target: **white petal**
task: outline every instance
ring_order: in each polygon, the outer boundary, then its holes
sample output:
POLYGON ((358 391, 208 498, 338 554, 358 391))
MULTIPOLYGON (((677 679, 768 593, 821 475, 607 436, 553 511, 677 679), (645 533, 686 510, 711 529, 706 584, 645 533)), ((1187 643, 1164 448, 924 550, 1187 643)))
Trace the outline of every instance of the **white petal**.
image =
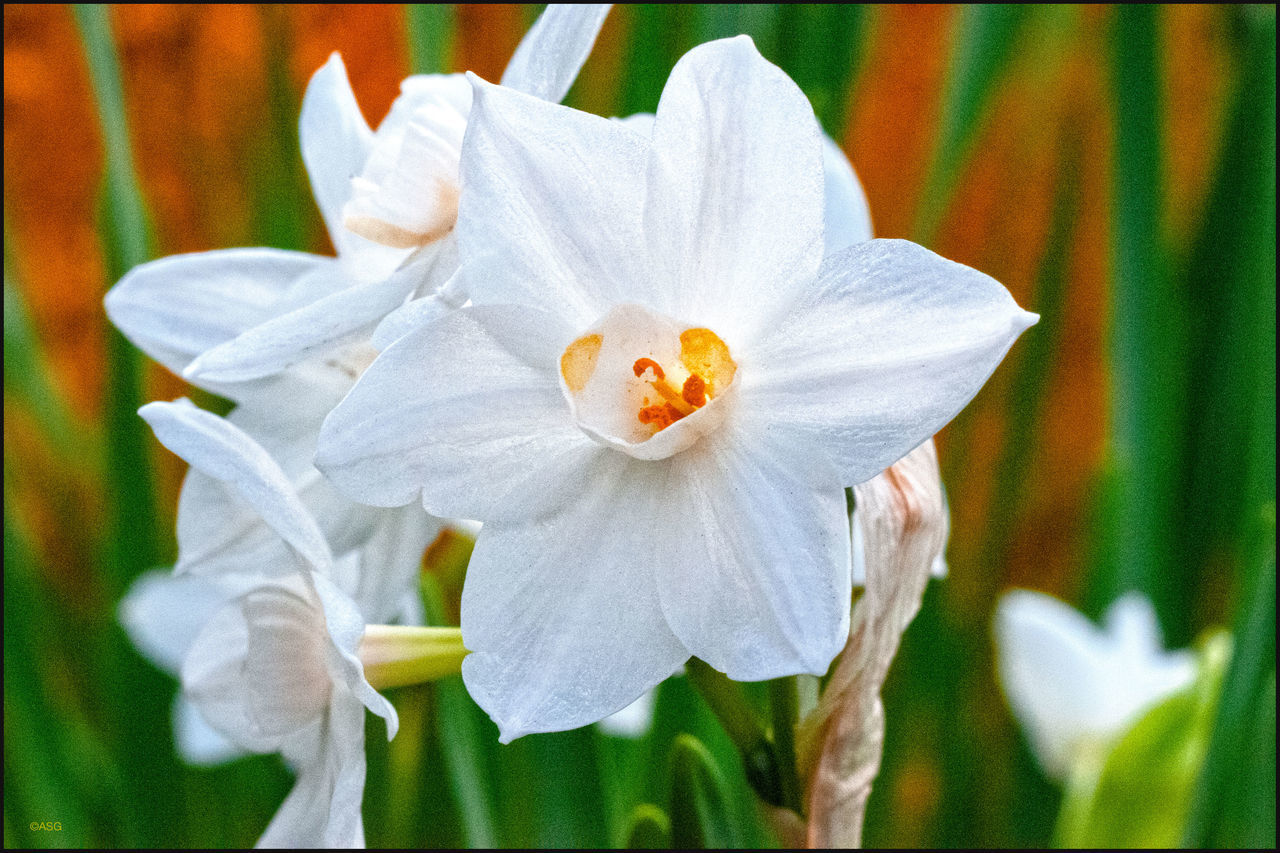
POLYGON ((450 233, 456 219, 459 188, 458 161, 469 110, 470 92, 463 75, 421 75, 404 82, 401 95, 378 130, 363 170, 353 179, 350 199, 343 211, 343 227, 369 239, 401 250, 430 244, 450 233))
POLYGON ((417 598, 419 576, 424 552, 441 530, 444 523, 423 511, 419 505, 412 504, 396 509, 377 509, 378 524, 373 534, 359 549, 360 567, 357 583, 350 593, 368 623, 382 624, 399 621, 404 614, 406 602, 417 598))
POLYGON ((643 736, 651 728, 656 698, 656 688, 651 688, 630 704, 599 721, 600 729, 610 735, 635 739, 643 736))
POLYGON ((323 725, 311 742, 294 746, 286 756, 297 769, 297 781, 257 844, 259 848, 306 849, 311 848, 363 848, 365 844, 361 808, 366 772, 364 745, 364 709, 356 699, 344 691, 336 691, 323 725))
POLYGON ((281 748, 283 737, 264 734, 253 722, 249 713, 251 687, 244 675, 244 664, 248 650, 249 629, 238 598, 227 603, 208 619, 194 641, 182 667, 181 676, 184 694, 197 708, 204 719, 219 732, 238 746, 253 752, 271 752, 281 748))
POLYGON ((841 148, 828 136, 823 134, 823 158, 825 185, 824 223, 825 227, 824 256, 832 255, 852 245, 872 239, 873 232, 868 204, 864 191, 850 163, 841 148))
MULTIPOLYGON (((324 570, 331 560, 328 544, 311 516, 298 498, 289 479, 271 457, 246 434, 225 420, 195 407, 185 400, 174 403, 150 403, 138 412, 150 424, 161 443, 209 476, 233 485, 241 497, 312 566, 324 570)), ((296 565, 264 565, 253 568, 267 572, 287 572, 296 570, 296 565)))
POLYGON ((245 752, 207 723, 193 704, 180 694, 175 696, 172 713, 175 743, 178 753, 187 764, 199 767, 210 767, 219 765, 243 756, 245 752))
POLYGON ((475 94, 462 160, 463 193, 458 223, 465 292, 477 303, 515 303, 540 308, 563 317, 576 329, 586 328, 616 302, 641 301, 650 288, 649 277, 636 267, 642 245, 640 229, 646 139, 623 125, 488 84, 472 75, 475 94))
POLYGON ((358 653, 359 646, 367 624, 354 601, 322 575, 312 573, 308 577, 323 613, 323 617, 330 641, 330 668, 342 687, 362 703, 368 709, 386 721, 388 740, 392 739, 398 730, 398 716, 393 706, 367 682, 358 653))
POLYGON ((425 507, 436 516, 493 519, 525 517, 552 509, 582 486, 580 472, 589 460, 608 451, 588 439, 575 425, 559 388, 558 359, 574 335, 549 314, 512 306, 478 306, 459 310, 401 338, 377 358, 345 400, 327 418, 321 433, 316 465, 344 491, 361 502, 379 506, 401 506, 421 495, 425 507))
POLYGON ((463 592, 461 622, 465 646, 473 652, 463 661, 463 676, 470 694, 498 724, 503 743, 530 732, 565 730, 595 722, 629 704, 647 689, 669 676, 689 656, 665 623, 654 586, 651 522, 663 497, 651 466, 612 452, 604 458, 575 500, 549 519, 511 524, 487 522, 480 532, 463 592))
POLYGON ((158 667, 176 676, 192 643, 206 621, 224 604, 240 592, 235 582, 192 576, 176 576, 166 571, 150 571, 137 578, 119 605, 119 621, 138 650, 158 667))
POLYGON ((273 374, 352 339, 358 333, 371 331, 373 325, 402 304, 417 287, 422 272, 416 268, 400 270, 383 280, 362 284, 351 284, 341 266, 333 261, 328 273, 337 277, 347 286, 293 311, 271 319, 200 355, 184 370, 184 376, 194 381, 228 383, 250 380, 273 374))
POLYGON ((135 267, 106 295, 105 306, 109 318, 134 344, 175 373, 180 375, 192 358, 275 316, 280 298, 296 280, 330 260, 315 255, 271 249, 235 249, 170 256, 135 267))
POLYGON ((569 90, 586 60, 610 8, 610 4, 549 4, 517 47, 502 77, 501 84, 551 102, 560 102, 569 90))
POLYGON ((1085 738, 1103 731, 1100 720, 1109 715, 1113 686, 1110 667, 1097 639, 1097 628, 1073 608, 1049 596, 1025 590, 1015 590, 1003 595, 996 609, 995 634, 1000 679, 1013 710, 1026 729, 1032 745, 1046 770, 1060 778, 1067 772, 1074 751, 1085 738))
POLYGON ((999 282, 970 268, 946 260, 906 240, 872 240, 825 260, 821 277, 802 302, 748 354, 739 359, 743 418, 769 425, 775 436, 790 443, 797 466, 810 464, 816 450, 837 466, 844 485, 863 483, 936 433, 976 394, 1018 335, 1039 318, 1020 309, 999 282))
POLYGON ((342 227, 342 209, 350 195, 351 179, 362 171, 373 140, 373 134, 361 112, 349 83, 345 67, 339 54, 335 51, 310 80, 303 101, 299 127, 300 147, 316 200, 335 246, 341 255, 348 232, 342 227))
POLYGON ((845 497, 841 488, 816 489, 801 481, 784 463, 763 451, 751 435, 725 432, 672 459, 653 530, 653 553, 663 608, 672 629, 690 652, 736 680, 761 680, 806 672, 823 674, 847 638, 851 592, 849 542, 845 497))
POLYGON ((729 346, 748 344, 818 271, 823 251, 823 184, 821 132, 807 99, 787 75, 759 55, 749 37, 741 36, 697 46, 677 62, 663 91, 653 131, 644 217, 649 252, 655 263, 655 287, 665 294, 657 309, 734 337, 729 346))
POLYGON ((371 338, 370 344, 379 351, 385 350, 396 341, 410 332, 435 320, 456 309, 437 293, 414 299, 387 315, 376 328, 371 338))
POLYGON ((1117 727, 1127 724, 1143 711, 1170 694, 1190 684, 1195 676, 1195 656, 1188 650, 1164 652, 1157 616, 1151 602, 1138 592, 1129 592, 1111 604, 1105 615, 1106 631, 1118 674, 1113 700, 1117 727))

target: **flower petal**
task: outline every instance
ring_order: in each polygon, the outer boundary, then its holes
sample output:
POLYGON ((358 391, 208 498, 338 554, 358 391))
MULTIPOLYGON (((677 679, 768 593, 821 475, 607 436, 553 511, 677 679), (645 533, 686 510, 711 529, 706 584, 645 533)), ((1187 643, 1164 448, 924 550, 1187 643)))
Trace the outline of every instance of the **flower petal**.
POLYGON ((825 260, 820 281, 784 321, 774 327, 741 364, 741 414, 745 419, 768 424, 774 435, 790 444, 796 465, 811 465, 815 448, 837 466, 843 485, 863 483, 936 433, 976 394, 1018 335, 1039 318, 1019 308, 1005 289, 992 278, 902 240, 871 240, 825 260))
POLYGON ((316 465, 344 491, 361 502, 377 506, 399 506, 421 495, 425 507, 434 515, 492 520, 519 518, 550 510, 581 486, 582 469, 595 455, 610 452, 591 441, 575 426, 559 386, 558 362, 573 333, 550 314, 516 306, 480 306, 461 309, 402 337, 377 358, 343 402, 327 418, 321 432, 316 465))
POLYGON ((174 699, 171 716, 174 733, 175 746, 179 754, 187 764, 199 767, 210 767, 219 765, 243 756, 245 752, 207 723, 196 707, 185 696, 178 694, 174 699))
POLYGON ((847 637, 851 595, 849 541, 845 497, 841 488, 816 489, 801 481, 784 462, 758 450, 760 443, 729 432, 727 422, 721 433, 673 459, 661 491, 665 498, 653 509, 652 548, 663 610, 672 629, 691 653, 736 680, 762 680, 800 673, 824 674, 847 637))
POLYGON ((825 133, 822 138, 823 146, 824 188, 825 192, 824 215, 825 234, 824 245, 824 257, 832 255, 852 245, 872 239, 873 233, 868 203, 860 182, 843 150, 825 133))
POLYGON ((463 186, 458 225, 465 291, 477 303, 515 303, 540 308, 562 317, 577 329, 585 328, 616 303, 639 300, 648 290, 648 276, 632 268, 641 244, 640 223, 646 138, 619 123, 549 103, 503 87, 493 86, 471 75, 475 93, 461 164, 463 186))
MULTIPOLYGON (((421 267, 402 268, 383 280, 343 287, 302 307, 264 322, 201 354, 184 370, 184 376, 194 381, 226 383, 247 381, 274 374, 317 354, 349 341, 362 330, 369 330, 386 315, 404 303, 423 277, 421 267)), ((333 263, 328 273, 347 283, 346 273, 340 265, 333 263)))
POLYGON ((163 258, 135 267, 112 288, 105 300, 106 312, 114 324, 139 348, 180 376, 192 358, 275 316, 278 301, 296 280, 332 260, 299 252, 254 248, 194 253, 163 258))
POLYGON ((351 179, 363 170, 373 139, 373 133, 364 118, 351 88, 341 56, 335 51, 323 66, 312 76, 303 99, 299 127, 301 153, 309 175, 313 192, 335 247, 341 255, 350 234, 342 225, 342 210, 351 193, 351 179))
POLYGON ((655 468, 612 452, 600 457, 581 494, 550 519, 512 523, 487 522, 480 532, 463 592, 461 620, 464 642, 472 652, 463 662, 463 677, 470 694, 498 724, 503 743, 530 732, 565 730, 595 722, 620 709, 675 671, 689 655, 666 625, 654 586, 651 528, 647 523, 664 499, 655 468))
MULTIPOLYGON (((151 403, 141 408, 138 413, 150 424, 161 443, 207 475, 233 485, 239 494, 311 566, 325 571, 331 562, 330 548, 315 521, 299 499, 289 479, 271 457, 245 433, 225 420, 195 407, 186 399, 173 403, 151 403)), ((260 571, 279 573, 295 571, 298 566, 273 564, 252 567, 260 571)))
POLYGON ((502 84, 541 99, 556 103, 560 102, 568 92, 591 50, 612 4, 549 4, 517 47, 501 79, 502 84))
POLYGON ((658 266, 652 275, 661 294, 657 310, 734 336, 731 346, 747 344, 817 274, 823 251, 823 170, 821 134, 810 103, 785 73, 761 57, 749 37, 741 36, 696 46, 676 64, 663 91, 653 129, 644 220, 650 254, 658 266))
POLYGON ((215 579, 193 576, 178 576, 166 571, 149 571, 138 577, 119 604, 118 619, 135 646, 145 657, 161 669, 175 676, 180 670, 183 659, 207 619, 229 600, 241 592, 234 579, 215 579))
POLYGON ((307 739, 299 739, 286 750, 286 757, 297 770, 297 781, 255 846, 261 848, 301 849, 322 848, 363 848, 365 844, 361 808, 366 772, 364 741, 364 708, 348 692, 337 690, 323 724, 307 739))
POLYGON ((1005 594, 998 603, 995 618, 995 636, 1000 680, 1012 708, 1026 730, 1031 744, 1046 770, 1061 779, 1067 771, 1075 748, 1085 737, 1101 731, 1100 720, 1109 714, 1113 683, 1112 668, 1098 639, 1098 629, 1085 617, 1066 604, 1050 596, 1027 590, 1014 590, 1005 594))
POLYGON ((388 117, 379 128, 363 170, 351 181, 351 197, 343 211, 343 224, 346 229, 385 246, 403 250, 427 245, 449 235, 456 220, 459 189, 459 156, 470 107, 470 88, 461 74, 447 75, 421 75, 406 81, 388 117))
POLYGON ((354 601, 323 575, 312 573, 307 576, 320 607, 330 642, 330 661, 342 686, 368 709, 386 721, 388 740, 392 739, 398 730, 398 716, 393 706, 368 683, 358 653, 360 642, 365 632, 366 622, 354 601))

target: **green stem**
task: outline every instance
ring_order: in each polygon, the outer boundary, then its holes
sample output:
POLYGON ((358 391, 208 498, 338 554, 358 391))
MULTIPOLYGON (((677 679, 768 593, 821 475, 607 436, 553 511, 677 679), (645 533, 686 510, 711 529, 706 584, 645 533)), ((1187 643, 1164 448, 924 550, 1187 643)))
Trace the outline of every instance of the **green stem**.
POLYGON ((803 814, 801 788, 796 770, 795 741, 794 737, 799 705, 797 678, 793 676, 775 679, 769 682, 769 691, 774 751, 777 757, 783 804, 799 814, 803 814))
POLYGON ((762 800, 774 805, 784 805, 784 788, 779 770, 778 758, 773 745, 758 717, 739 685, 698 658, 691 658, 686 665, 689 680, 713 712, 728 736, 740 752, 748 781, 762 800))

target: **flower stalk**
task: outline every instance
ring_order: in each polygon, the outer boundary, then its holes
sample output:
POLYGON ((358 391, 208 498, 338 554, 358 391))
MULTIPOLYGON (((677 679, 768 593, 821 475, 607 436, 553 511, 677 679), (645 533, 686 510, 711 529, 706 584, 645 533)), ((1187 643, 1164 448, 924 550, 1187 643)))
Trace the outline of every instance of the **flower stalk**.
POLYGON ((367 679, 377 690, 425 682, 460 673, 462 660, 468 653, 462 642, 461 629, 454 628, 379 625, 368 625, 359 648, 359 654, 367 679))

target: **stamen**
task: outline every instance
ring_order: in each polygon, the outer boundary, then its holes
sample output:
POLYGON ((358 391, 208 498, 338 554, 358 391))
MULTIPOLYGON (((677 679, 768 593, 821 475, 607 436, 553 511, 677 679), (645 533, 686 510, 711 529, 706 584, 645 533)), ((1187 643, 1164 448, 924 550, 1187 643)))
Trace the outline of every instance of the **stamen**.
POLYGON ((644 357, 637 360, 633 366, 633 370, 636 377, 641 377, 647 369, 652 369, 656 379, 661 380, 665 379, 665 373, 659 364, 651 358, 644 357))
POLYGON ((706 389, 705 381, 697 374, 693 374, 686 379, 683 385, 681 395, 682 399, 691 406, 698 407, 704 406, 707 400, 705 391, 706 389))

